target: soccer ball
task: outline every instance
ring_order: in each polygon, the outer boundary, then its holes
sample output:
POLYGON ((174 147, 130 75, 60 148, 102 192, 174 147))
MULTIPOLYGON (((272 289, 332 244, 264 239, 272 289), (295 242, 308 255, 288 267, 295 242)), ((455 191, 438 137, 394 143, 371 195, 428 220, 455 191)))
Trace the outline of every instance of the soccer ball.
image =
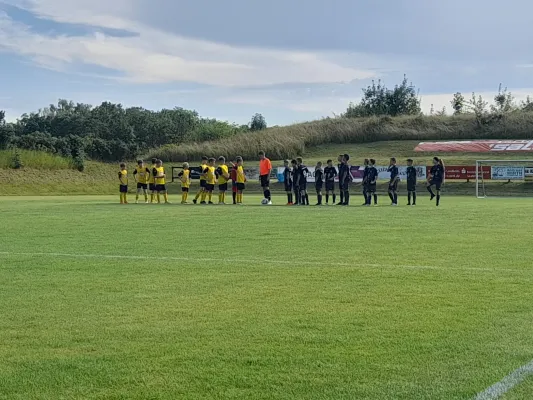
POLYGON ((267 205, 269 202, 269 200, 265 198, 263 200, 262 198, 261 204, 263 205, 267 205))

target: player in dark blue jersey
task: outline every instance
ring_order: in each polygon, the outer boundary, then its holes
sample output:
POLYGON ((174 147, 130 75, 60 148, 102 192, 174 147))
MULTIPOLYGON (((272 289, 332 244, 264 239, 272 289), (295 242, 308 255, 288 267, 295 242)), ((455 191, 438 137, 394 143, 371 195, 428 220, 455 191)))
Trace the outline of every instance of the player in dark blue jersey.
POLYGON ((342 168, 339 172, 339 183, 342 183, 342 188, 344 195, 344 202, 340 205, 349 206, 350 195, 349 190, 350 183, 353 181, 351 173, 351 169, 349 163, 350 156, 348 154, 344 154, 342 159, 341 168, 342 168))
POLYGON ((284 163, 284 167, 283 176, 284 186, 287 197, 287 205, 292 205, 293 203, 293 197, 292 190, 293 192, 292 179, 292 174, 290 166, 290 161, 285 159, 284 163))
POLYGON ((364 168, 362 182, 363 191, 364 201, 363 205, 366 205, 368 188, 368 179, 369 163, 369 159, 365 159, 364 162, 364 168))
POLYGON ((390 174, 390 178, 388 190, 388 193, 392 203, 390 204, 393 206, 397 206, 397 192, 399 180, 400 180, 398 167, 396 165, 396 160, 393 156, 390 160, 388 171, 390 174))
POLYGON ((406 177, 407 182, 408 200, 408 206, 416 206, 416 193, 417 175, 417 171, 413 164, 413 160, 408 158, 407 162, 406 177))
POLYGON ((372 200, 372 196, 374 196, 375 204, 377 204, 376 188, 378 176, 378 172, 375 166, 376 161, 373 158, 368 161, 370 161, 367 178, 368 185, 367 188, 366 206, 371 206, 372 200))
POLYGON ((336 169, 333 165, 333 161, 328 159, 327 164, 324 170, 325 187, 326 193, 326 205, 330 204, 329 203, 329 196, 332 195, 333 205, 336 201, 335 188, 335 178, 338 174, 336 169))
POLYGON ((340 202, 336 204, 338 205, 343 205, 344 203, 344 197, 343 182, 341 182, 340 178, 341 168, 343 164, 343 154, 339 155, 337 159, 338 161, 337 169, 339 177, 339 184, 338 182, 339 190, 340 194, 339 192, 340 202))
POLYGON ((319 206, 322 205, 322 190, 324 183, 324 172, 322 168, 322 162, 318 162, 316 166, 314 174, 315 182, 315 186, 317 197, 317 204, 315 205, 319 206))
POLYGON ((307 178, 309 171, 307 167, 303 164, 303 160, 300 156, 296 159, 297 163, 298 184, 300 195, 300 205, 309 205, 309 197, 307 191, 307 178))
POLYGON ((433 165, 430 171, 430 175, 428 178, 427 190, 431 195, 431 201, 436 197, 436 205, 439 206, 440 204, 440 197, 441 197, 440 193, 442 185, 444 181, 445 175, 445 170, 443 160, 437 157, 433 157, 433 165), (432 189, 432 186, 435 186, 436 190, 436 196, 432 189))
POLYGON ((292 187, 294 194, 293 205, 299 205, 300 199, 299 178, 299 173, 298 169, 297 162, 294 158, 291 162, 292 172, 291 170, 292 178, 292 187))

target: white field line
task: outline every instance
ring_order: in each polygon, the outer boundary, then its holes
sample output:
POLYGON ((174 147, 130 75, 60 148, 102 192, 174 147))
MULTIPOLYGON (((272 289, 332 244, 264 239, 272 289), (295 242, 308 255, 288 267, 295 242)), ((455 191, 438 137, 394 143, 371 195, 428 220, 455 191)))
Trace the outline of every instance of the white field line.
POLYGON ((522 270, 505 269, 501 270, 492 268, 474 267, 449 267, 433 266, 411 265, 364 263, 359 262, 345 263, 323 261, 301 260, 296 261, 265 259, 214 258, 181 257, 167 256, 147 256, 125 255, 95 254, 62 253, 56 252, 4 252, 0 251, 0 255, 7 256, 53 257, 60 258, 79 258, 112 259, 146 260, 169 261, 200 262, 247 263, 277 265, 298 265, 348 267, 379 268, 393 268, 423 270, 444 270, 467 271, 510 272, 508 271, 523 272, 522 270))
POLYGON ((500 381, 491 386, 482 392, 478 393, 473 400, 495 400, 499 398, 513 388, 518 385, 528 377, 528 376, 533 375, 533 359, 528 364, 524 365, 517 369, 512 372, 500 381))

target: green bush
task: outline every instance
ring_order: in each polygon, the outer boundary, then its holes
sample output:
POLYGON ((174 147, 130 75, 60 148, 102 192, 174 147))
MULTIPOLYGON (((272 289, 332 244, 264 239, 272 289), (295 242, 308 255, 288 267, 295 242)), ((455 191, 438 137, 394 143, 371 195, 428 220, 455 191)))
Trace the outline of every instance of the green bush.
POLYGON ((11 168, 14 169, 19 169, 23 168, 24 165, 23 164, 20 153, 18 150, 19 149, 14 149, 13 156, 11 162, 11 168))

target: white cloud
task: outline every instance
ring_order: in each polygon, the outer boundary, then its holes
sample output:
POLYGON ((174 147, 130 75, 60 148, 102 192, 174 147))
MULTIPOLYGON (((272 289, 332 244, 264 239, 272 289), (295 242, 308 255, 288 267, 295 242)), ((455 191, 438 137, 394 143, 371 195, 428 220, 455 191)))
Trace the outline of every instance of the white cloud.
POLYGON ((303 82, 310 83, 347 81, 376 77, 376 73, 371 70, 344 67, 330 60, 334 55, 304 52, 238 47, 178 36, 158 30, 134 21, 134 2, 130 0, 79 0, 70 2, 59 0, 7 0, 11 4, 26 9, 41 18, 66 23, 96 27, 92 34, 83 36, 54 36, 36 33, 22 23, 13 21, 5 14, 0 14, 0 49, 29 57, 43 67, 59 70, 71 70, 82 64, 98 66, 118 71, 123 75, 119 79, 136 83, 192 82, 220 86, 237 86, 279 84, 290 82, 303 82), (110 28, 126 30, 136 34, 128 37, 109 36, 101 32, 102 28, 110 28))

